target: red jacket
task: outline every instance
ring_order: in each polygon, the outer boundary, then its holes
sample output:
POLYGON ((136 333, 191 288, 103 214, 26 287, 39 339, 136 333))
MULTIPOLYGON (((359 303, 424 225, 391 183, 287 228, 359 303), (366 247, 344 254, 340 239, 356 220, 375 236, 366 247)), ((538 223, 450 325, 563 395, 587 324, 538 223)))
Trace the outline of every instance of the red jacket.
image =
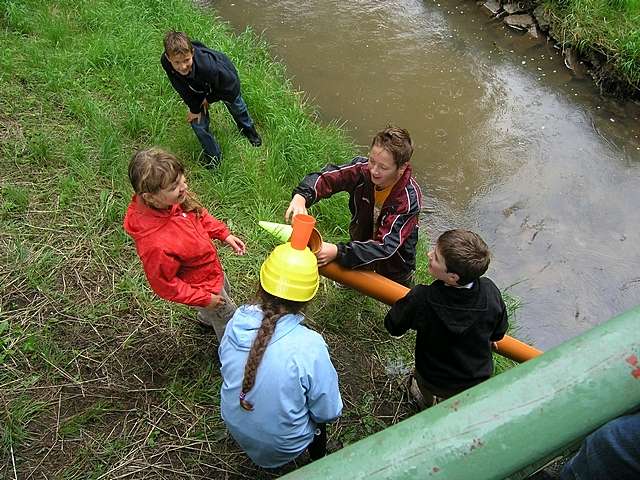
POLYGON ((154 293, 167 300, 188 305, 206 307, 211 301, 211 293, 219 294, 223 286, 224 274, 213 239, 224 241, 230 233, 225 224, 213 217, 204 208, 199 217, 193 212, 185 213, 179 204, 174 205, 168 210, 158 210, 148 207, 134 195, 127 210, 124 221, 124 229, 133 238, 147 278, 154 293))

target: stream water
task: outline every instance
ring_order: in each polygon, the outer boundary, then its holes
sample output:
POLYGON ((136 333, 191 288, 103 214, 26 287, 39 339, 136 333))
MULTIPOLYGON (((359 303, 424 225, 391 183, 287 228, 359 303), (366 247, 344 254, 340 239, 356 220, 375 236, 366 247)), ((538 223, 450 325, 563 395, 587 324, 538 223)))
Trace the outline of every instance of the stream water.
MULTIPOLYGON (((399 0, 381 1, 289 0, 235 0, 213 2, 216 13, 240 32, 249 26, 271 44, 273 54, 285 64, 293 81, 319 108, 323 121, 342 121, 365 155, 372 135, 390 123, 409 129, 415 142, 414 171, 426 197, 427 209, 420 222, 433 239, 447 228, 462 227, 478 231, 492 248, 493 260, 488 274, 499 286, 521 299, 514 335, 545 350, 640 303, 640 224, 636 208, 640 203, 640 108, 634 103, 621 103, 601 97, 591 81, 579 78, 565 66, 560 52, 549 43, 511 30, 484 14, 475 2, 399 0)), ((350 159, 335 158, 337 164, 350 159)))

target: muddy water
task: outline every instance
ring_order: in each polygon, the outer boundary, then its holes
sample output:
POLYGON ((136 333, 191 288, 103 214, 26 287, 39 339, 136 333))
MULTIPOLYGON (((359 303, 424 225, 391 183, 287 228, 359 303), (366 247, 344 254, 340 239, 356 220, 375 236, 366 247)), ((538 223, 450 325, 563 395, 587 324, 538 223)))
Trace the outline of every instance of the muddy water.
POLYGON ((510 30, 491 20, 473 2, 396 0, 381 2, 372 0, 334 1, 327 0, 293 1, 232 0, 214 2, 218 13, 240 32, 249 25, 273 46, 273 53, 285 63, 294 82, 319 106, 324 121, 341 121, 358 144, 366 146, 374 133, 389 122, 409 129, 418 147, 412 162, 429 207, 421 222, 432 237, 450 227, 466 227, 480 232, 495 254, 488 276, 521 299, 516 335, 546 349, 640 303, 640 224, 636 206, 640 205, 640 117, 637 105, 623 105, 601 98, 588 80, 580 80, 566 68, 556 48, 510 30))

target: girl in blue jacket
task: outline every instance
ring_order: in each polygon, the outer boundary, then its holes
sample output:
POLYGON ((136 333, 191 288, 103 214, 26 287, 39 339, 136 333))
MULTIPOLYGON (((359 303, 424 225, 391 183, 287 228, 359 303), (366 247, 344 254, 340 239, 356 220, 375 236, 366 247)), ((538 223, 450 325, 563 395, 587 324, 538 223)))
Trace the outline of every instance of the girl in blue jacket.
POLYGON ((266 468, 278 467, 294 459, 308 449, 312 460, 326 455, 326 423, 334 420, 341 415, 343 405, 339 391, 337 373, 331 362, 327 346, 321 335, 304 326, 302 309, 315 294, 318 286, 318 274, 315 256, 307 249, 310 256, 309 268, 288 268, 281 253, 291 245, 285 244, 276 248, 263 264, 260 273, 260 285, 255 303, 241 306, 229 322, 219 348, 223 383, 221 389, 221 409, 222 417, 231 435, 255 463, 266 468))

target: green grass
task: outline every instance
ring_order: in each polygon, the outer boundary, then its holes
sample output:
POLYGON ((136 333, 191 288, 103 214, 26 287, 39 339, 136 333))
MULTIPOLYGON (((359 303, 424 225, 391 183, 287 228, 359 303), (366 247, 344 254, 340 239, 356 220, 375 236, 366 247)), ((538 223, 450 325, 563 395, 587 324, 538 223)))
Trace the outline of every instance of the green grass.
POLYGON ((607 74, 628 83, 636 89, 640 90, 640 0, 544 0, 543 4, 552 17, 557 40, 573 45, 582 53, 598 52, 606 58, 610 68, 607 74))
POLYGON ((0 433, 2 440, 2 446, 5 451, 11 450, 14 446, 18 446, 30 438, 30 434, 29 428, 32 422, 45 407, 44 403, 36 400, 25 394, 14 397, 11 401, 4 405, 3 423, 0 426, 0 433))
MULTIPOLYGON (((192 309, 159 300, 149 289, 131 241, 120 224, 132 193, 125 174, 128 161, 135 149, 159 144, 187 162, 189 184, 215 216, 225 221, 248 244, 248 255, 239 258, 220 246, 223 264, 232 284, 232 295, 239 305, 254 294, 260 263, 276 243, 257 226, 257 220, 282 221, 292 188, 304 174, 327 163, 350 160, 356 149, 336 125, 318 125, 314 110, 295 94, 281 65, 273 61, 264 42, 250 31, 234 37, 228 28, 186 0, 8 0, 0 8, 0 179, 0 418, 4 464, 0 469, 8 477, 38 476, 44 471, 49 478, 201 478, 271 478, 275 475, 256 468, 228 437, 218 411, 219 378, 215 336, 196 324, 192 309), (210 110, 225 156, 221 169, 213 173, 198 165, 199 145, 184 119, 186 110, 165 77, 159 63, 163 33, 170 28, 184 29, 210 46, 227 52, 237 65, 243 81, 243 94, 265 142, 259 150, 250 146, 218 103, 210 110)), ((381 326, 386 307, 351 291, 338 290, 324 279, 318 297, 308 308, 309 323, 325 335, 340 375, 346 414, 331 431, 332 439, 349 443, 410 415, 400 380, 412 364, 413 336, 393 341, 381 326)), ((313 208, 325 240, 346 239, 348 219, 345 196, 338 196, 313 208)), ((425 256, 420 254, 418 279, 426 280, 425 256)))
POLYGON ((86 409, 64 420, 58 429, 58 433, 62 438, 69 439, 75 438, 79 436, 83 430, 92 428, 94 423, 102 421, 104 415, 111 411, 113 408, 107 401, 100 400, 86 409))

